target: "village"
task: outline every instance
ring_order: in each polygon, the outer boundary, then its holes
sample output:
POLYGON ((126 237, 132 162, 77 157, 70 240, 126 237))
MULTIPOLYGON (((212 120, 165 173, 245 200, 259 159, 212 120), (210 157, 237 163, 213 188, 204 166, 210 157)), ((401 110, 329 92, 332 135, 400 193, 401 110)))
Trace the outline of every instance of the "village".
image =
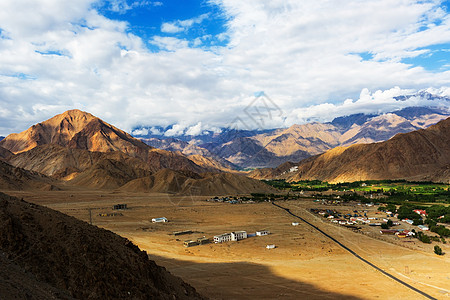
MULTIPOLYGON (((338 201, 320 200, 322 201, 314 200, 315 204, 319 202, 327 208, 310 208, 310 212, 319 216, 333 224, 350 229, 356 232, 368 235, 374 237, 386 236, 386 241, 399 241, 410 242, 417 239, 427 244, 429 240, 446 243, 445 237, 430 231, 430 227, 423 223, 423 218, 427 218, 428 214, 425 209, 415 209, 411 212, 418 215, 409 218, 400 216, 400 214, 390 211, 387 206, 376 204, 347 203, 343 204, 338 201)), ((439 226, 445 227, 443 224, 439 226)), ((396 206, 390 206, 391 208, 396 206)))

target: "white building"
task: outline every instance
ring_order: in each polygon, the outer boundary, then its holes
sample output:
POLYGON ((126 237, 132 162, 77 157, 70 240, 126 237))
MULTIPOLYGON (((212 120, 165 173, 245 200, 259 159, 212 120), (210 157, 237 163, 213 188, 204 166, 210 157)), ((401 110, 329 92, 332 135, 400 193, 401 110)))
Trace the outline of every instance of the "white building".
POLYGON ((214 243, 219 243, 231 241, 237 241, 248 238, 247 237, 247 232, 245 231, 235 231, 237 232, 225 233, 220 235, 214 236, 214 243))
POLYGON ((220 235, 214 236, 214 243, 220 243, 230 241, 232 240, 232 236, 231 233, 225 233, 220 235))
POLYGON ((238 241, 244 239, 248 238, 247 237, 247 232, 245 231, 238 231, 234 232, 231 232, 232 240, 234 241, 238 241))
POLYGON ((292 226, 297 226, 300 224, 297 222, 292 222, 292 226))
POLYGON ((256 236, 262 236, 270 234, 270 232, 266 230, 262 230, 260 231, 256 231, 256 236))
POLYGON ((159 217, 161 218, 153 218, 152 221, 153 223, 168 222, 168 219, 164 217, 159 217))
POLYGON ((272 244, 273 245, 267 245, 266 248, 268 249, 272 249, 276 248, 276 245, 272 244))

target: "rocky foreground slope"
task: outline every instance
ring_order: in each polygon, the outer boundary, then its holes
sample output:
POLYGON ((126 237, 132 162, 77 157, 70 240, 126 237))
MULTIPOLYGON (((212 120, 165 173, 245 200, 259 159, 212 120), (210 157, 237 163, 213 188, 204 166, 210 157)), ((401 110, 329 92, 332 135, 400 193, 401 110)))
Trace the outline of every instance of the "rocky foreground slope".
POLYGON ((74 218, 44 207, 26 202, 13 197, 0 193, 0 299, 172 299, 203 299, 192 287, 148 259, 147 254, 129 241, 109 231, 95 227, 74 218))

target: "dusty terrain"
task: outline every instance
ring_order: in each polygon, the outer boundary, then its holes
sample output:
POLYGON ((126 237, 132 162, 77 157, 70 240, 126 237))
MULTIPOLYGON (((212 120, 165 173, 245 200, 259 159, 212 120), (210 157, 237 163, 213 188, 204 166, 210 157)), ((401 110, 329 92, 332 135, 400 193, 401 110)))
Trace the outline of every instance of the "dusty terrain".
MULTIPOLYGON (((311 227, 269 203, 253 204, 234 204, 205 202, 206 197, 179 197, 162 193, 158 194, 78 190, 80 191, 10 192, 31 202, 45 205, 112 231, 131 240, 149 253, 151 258, 196 288, 201 294, 214 299, 315 299, 420 299, 424 297, 382 274, 353 256, 334 242, 311 227), (272 234, 267 236, 250 238, 237 242, 203 245, 187 248, 183 247, 183 241, 204 236, 208 237, 236 230, 246 230, 249 234, 261 229, 268 229, 272 234), (112 205, 126 202, 128 210, 112 211, 112 205), (150 220, 156 217, 167 217, 171 222, 154 224, 150 220), (193 234, 174 236, 173 231, 192 230, 193 234), (105 217, 98 215, 115 212, 123 215, 105 217), (277 248, 269 250, 264 247, 269 244, 275 244, 277 248), (293 221, 299 221, 299 226, 291 226, 293 221)), ((449 254, 438 257, 430 249, 416 250, 375 239, 329 223, 305 210, 318 204, 311 201, 279 202, 298 215, 312 222, 357 253, 391 274, 438 299, 450 299, 449 254)), ((450 253, 450 246, 440 244, 444 251, 450 253)))

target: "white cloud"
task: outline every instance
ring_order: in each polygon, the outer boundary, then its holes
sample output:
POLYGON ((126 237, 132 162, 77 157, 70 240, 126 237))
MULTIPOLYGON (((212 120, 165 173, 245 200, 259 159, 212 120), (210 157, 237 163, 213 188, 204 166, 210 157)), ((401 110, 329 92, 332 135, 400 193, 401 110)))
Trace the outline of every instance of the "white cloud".
MULTIPOLYGON (((250 123, 244 112, 245 107, 252 101, 254 92, 264 90, 285 113, 283 117, 272 118, 263 124, 268 127, 285 126, 308 119, 321 118, 327 119, 354 111, 369 112, 430 102, 422 99, 411 99, 402 103, 391 100, 395 93, 430 88, 437 90, 450 83, 450 71, 431 71, 401 63, 401 59, 425 53, 427 46, 450 42, 450 16, 435 5, 438 1, 351 0, 347 1, 287 0, 258 1, 210 0, 220 6, 227 20, 226 31, 218 35, 230 45, 203 50, 196 47, 202 42, 171 37, 153 36, 149 41, 164 51, 153 53, 146 48, 146 41, 130 33, 128 23, 106 19, 94 7, 96 0, 63 1, 55 0, 1 0, 0 5, 0 135, 21 131, 29 126, 70 108, 84 109, 125 130, 130 130, 137 125, 150 126, 180 124, 168 134, 187 131, 201 123, 204 130, 225 126, 240 118, 250 123), (373 55, 372 60, 364 60, 357 54, 367 52, 373 55), (380 92, 358 94, 364 89, 380 92), (49 52, 64 55, 48 55, 49 52), (359 99, 344 102, 348 98, 359 99)), ((193 19, 170 22, 174 26, 187 30, 204 21, 205 15, 193 19)), ((128 6, 144 1, 126 2, 128 6)))
POLYGON ((164 134, 164 135, 169 137, 174 136, 179 136, 184 134, 186 127, 186 126, 180 124, 176 124, 172 126, 172 128, 167 130, 164 134))
POLYGON ((137 136, 144 136, 149 134, 149 129, 145 128, 140 128, 142 129, 136 129, 132 131, 132 135, 137 136))
POLYGON ((184 28, 173 23, 163 23, 161 27, 161 31, 167 33, 177 33, 185 30, 184 28))
POLYGON ((190 127, 187 129, 185 134, 188 135, 198 135, 202 134, 203 130, 201 121, 195 125, 190 127))
POLYGON ((335 117, 360 113, 370 114, 371 113, 385 113, 412 106, 419 106, 424 105, 438 107, 450 107, 450 101, 448 99, 441 99, 437 97, 431 100, 420 96, 421 92, 427 92, 436 96, 445 97, 450 97, 450 87, 446 87, 438 89, 432 88, 420 91, 412 90, 407 90, 396 87, 391 89, 382 91, 378 90, 372 93, 367 89, 362 90, 359 97, 356 101, 349 99, 339 103, 323 103, 318 105, 314 105, 304 108, 295 109, 289 115, 286 122, 288 124, 292 122, 299 123, 305 123, 313 121, 318 121, 323 122, 332 121, 335 117), (404 99, 397 99, 398 96, 411 96, 404 99))
POLYGON ((209 14, 203 14, 199 16, 198 17, 185 20, 177 20, 173 22, 166 22, 162 24, 161 28, 161 32, 168 33, 176 33, 188 30, 195 24, 199 24, 203 22, 206 18, 208 18, 209 14))
POLYGON ((125 0, 107 0, 108 8, 112 11, 120 13, 125 13, 130 10, 141 7, 156 7, 161 6, 164 4, 162 2, 156 1, 146 1, 148 0, 133 1, 129 4, 128 5, 129 1, 125 0))

